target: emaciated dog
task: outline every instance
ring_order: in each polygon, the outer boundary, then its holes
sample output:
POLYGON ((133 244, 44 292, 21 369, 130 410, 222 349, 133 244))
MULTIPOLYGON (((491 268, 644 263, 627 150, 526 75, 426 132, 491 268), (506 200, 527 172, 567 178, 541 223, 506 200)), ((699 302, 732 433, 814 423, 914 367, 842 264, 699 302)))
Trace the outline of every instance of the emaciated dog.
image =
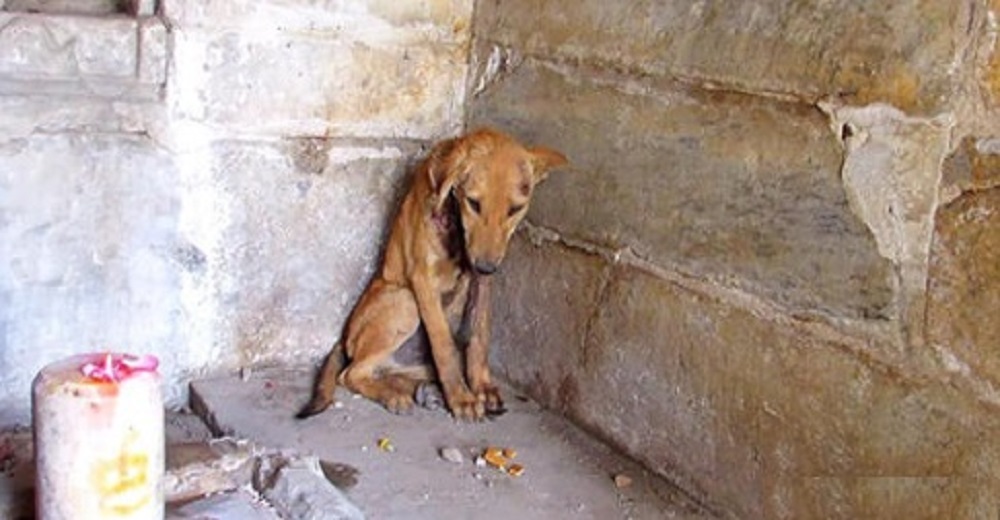
POLYGON ((383 263, 358 302, 347 323, 342 340, 333 347, 318 376, 312 398, 297 416, 302 419, 321 412, 333 402, 335 386, 339 383, 399 414, 412 410, 419 387, 439 380, 446 404, 455 418, 475 420, 504 411, 503 401, 491 378, 488 362, 491 278, 504 258, 510 238, 527 211, 535 185, 545 179, 549 170, 567 164, 565 156, 547 148, 526 148, 504 133, 491 129, 483 129, 437 144, 418 168, 397 215, 384 252, 383 263), (431 356, 427 360, 427 340, 431 356))

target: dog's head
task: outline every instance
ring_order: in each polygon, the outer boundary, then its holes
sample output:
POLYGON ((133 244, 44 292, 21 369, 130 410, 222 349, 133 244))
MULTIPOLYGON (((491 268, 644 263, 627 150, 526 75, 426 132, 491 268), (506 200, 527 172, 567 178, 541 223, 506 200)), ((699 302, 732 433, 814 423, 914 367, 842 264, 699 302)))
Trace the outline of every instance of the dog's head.
POLYGON ((431 154, 428 172, 435 199, 435 210, 440 212, 449 197, 454 196, 459 205, 467 256, 472 267, 480 274, 491 274, 497 270, 505 255, 510 238, 527 211, 535 186, 546 178, 549 170, 568 164, 566 158, 559 152, 543 147, 526 148, 507 135, 492 129, 482 129, 438 145, 431 154))

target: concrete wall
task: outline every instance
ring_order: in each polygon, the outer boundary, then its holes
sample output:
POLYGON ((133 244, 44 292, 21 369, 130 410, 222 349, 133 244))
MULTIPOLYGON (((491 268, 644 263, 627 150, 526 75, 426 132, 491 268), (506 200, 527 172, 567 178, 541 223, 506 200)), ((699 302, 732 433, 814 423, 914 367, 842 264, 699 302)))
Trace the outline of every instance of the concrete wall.
POLYGON ((416 2, 259 0, 237 1, 163 0, 157 16, 36 14, 0 10, 0 376, 0 424, 27 421, 30 380, 43 364, 75 352, 116 349, 158 354, 168 381, 170 402, 182 402, 185 378, 208 369, 225 370, 258 363, 313 360, 325 352, 374 265, 382 232, 406 166, 428 142, 456 132, 462 124, 473 0, 433 0, 416 2))
POLYGON ((468 125, 497 124, 528 140, 562 149, 574 165, 539 188, 526 231, 519 234, 499 283, 495 329, 497 369, 549 406, 558 408, 722 512, 744 518, 995 518, 1000 511, 999 361, 1000 233, 1000 49, 995 48, 1000 2, 993 0, 916 0, 899 2, 642 0, 637 2, 484 0, 477 3, 468 125))

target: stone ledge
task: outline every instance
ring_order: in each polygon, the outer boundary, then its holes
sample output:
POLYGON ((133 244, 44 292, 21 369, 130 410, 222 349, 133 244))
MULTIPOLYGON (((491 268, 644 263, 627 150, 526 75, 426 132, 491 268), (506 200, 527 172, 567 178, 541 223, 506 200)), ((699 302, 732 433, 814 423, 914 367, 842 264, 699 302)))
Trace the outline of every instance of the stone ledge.
POLYGON ((327 480, 318 457, 261 449, 248 441, 229 438, 221 438, 205 442, 170 446, 167 453, 168 463, 165 485, 166 502, 174 506, 168 506, 168 519, 178 515, 185 518, 178 504, 185 504, 208 497, 243 490, 253 497, 261 498, 282 518, 348 520, 361 520, 365 516, 341 491, 327 480))
POLYGON ((126 16, 107 16, 103 17, 20 13, 0 13, 0 95, 35 93, 121 99, 159 99, 166 79, 168 32, 162 21, 157 18, 134 18, 126 16))

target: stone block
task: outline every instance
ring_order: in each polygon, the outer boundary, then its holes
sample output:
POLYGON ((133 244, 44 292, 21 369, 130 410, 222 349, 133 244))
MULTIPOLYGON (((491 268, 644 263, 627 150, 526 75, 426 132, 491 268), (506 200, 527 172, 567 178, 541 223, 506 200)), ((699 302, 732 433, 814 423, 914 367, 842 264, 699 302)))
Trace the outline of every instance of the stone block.
POLYGON ((6 0, 5 4, 0 2, 0 8, 4 8, 9 11, 34 12, 61 14, 71 13, 76 14, 106 15, 120 12, 118 1, 114 0, 6 0))
POLYGON ((978 191, 970 191, 938 209, 934 239, 931 254, 928 290, 927 335, 929 345, 936 350, 943 367, 978 386, 995 389, 1000 383, 1000 359, 997 355, 997 340, 1000 336, 1000 322, 995 317, 1000 304, 1000 187, 978 191))
POLYGON ((156 6, 157 0, 128 0, 128 12, 134 16, 151 16, 156 14, 156 6))
POLYGON ((188 373, 212 366, 222 371, 256 363, 287 361, 306 363, 324 354, 339 334, 342 323, 377 263, 387 222, 396 202, 409 158, 418 153, 416 144, 335 145, 327 140, 289 140, 282 142, 221 141, 197 153, 171 155, 145 137, 122 134, 55 134, 12 139, 0 145, 0 188, 10 197, 0 212, 0 245, 7 254, 9 275, 0 280, 0 369, 8 382, 0 396, 0 423, 26 423, 30 380, 42 364, 75 353, 116 347, 159 355, 167 384, 168 402, 176 404, 187 392, 180 384, 188 373))
POLYGON ((601 388, 600 392, 583 393, 573 413, 592 428, 603 424, 607 434, 660 472, 690 477, 712 497, 736 504, 739 516, 808 518, 808 504, 820 504, 818 511, 846 511, 844 518, 902 518, 917 502, 929 510, 949 511, 953 504, 974 505, 977 496, 992 485, 971 467, 989 450, 989 440, 976 432, 997 431, 997 422, 976 413, 974 404, 947 385, 906 380, 834 343, 814 339, 741 310, 729 308, 645 275, 623 271, 616 276, 599 308, 604 309, 594 325, 591 348, 602 353, 588 371, 580 370, 580 387, 601 388), (878 500, 902 484, 896 500, 878 500), (812 488, 818 477, 838 486, 812 488), (771 488, 773 478, 784 483, 771 488), (777 514, 788 507, 790 514, 777 514))
POLYGON ((943 203, 951 202, 965 192, 985 190, 1000 185, 1000 138, 979 138, 971 136, 964 137, 957 147, 943 162, 942 166, 941 193, 940 197, 943 203))
POLYGON ((350 40, 355 38, 383 40, 390 40, 403 35, 446 40, 467 41, 469 37, 473 4, 473 0, 436 0, 416 2, 396 2, 389 0, 360 0, 347 4, 334 0, 307 1, 303 0, 282 1, 278 0, 201 1, 195 0, 163 0, 163 10, 168 18, 179 26, 230 29, 238 28, 269 29, 307 34, 335 36, 350 40))
POLYGON ((231 491, 250 484, 258 463, 257 458, 258 452, 249 442, 230 439, 219 439, 209 441, 173 444, 167 445, 166 473, 164 479, 164 494, 167 503, 187 502, 200 497, 231 491))
POLYGON ((562 61, 607 64, 614 68, 675 77, 735 90, 786 94, 811 100, 829 96, 854 105, 884 102, 911 113, 935 114, 950 104, 953 62, 971 37, 965 32, 970 9, 964 3, 929 0, 898 3, 887 9, 845 0, 800 2, 787 0, 764 3, 749 3, 739 0, 705 3, 645 0, 631 3, 627 8, 606 2, 562 0, 546 3, 492 0, 480 2, 476 14, 476 35, 527 54, 562 61))
POLYGON ((148 130, 147 120, 160 118, 164 112, 158 107, 148 106, 141 108, 116 103, 113 99, 90 97, 32 95, 28 93, 19 95, 0 95, 0 113, 4 114, 0 122, 0 144, 13 139, 29 136, 33 133, 50 134, 66 132, 84 133, 119 134, 139 133, 148 130))
POLYGON ((472 2, 456 0, 405 3, 374 1, 352 2, 349 6, 338 2, 197 2, 182 0, 165 2, 165 15, 178 28, 176 41, 178 98, 197 100, 196 117, 238 132, 304 136, 391 137, 429 139, 457 132, 463 112, 472 2))
POLYGON ((241 519, 308 518, 364 518, 357 508, 336 488, 327 481, 314 457, 305 457, 289 452, 279 453, 258 448, 248 441, 223 438, 205 442, 168 445, 168 467, 165 480, 165 493, 168 503, 167 518, 237 518, 241 519))
POLYGON ((389 137, 426 139, 454 133, 462 112, 466 58, 465 46, 452 43, 410 41, 390 35, 383 40, 368 42, 323 35, 314 36, 280 32, 212 32, 199 29, 179 31, 175 41, 176 52, 184 58, 178 60, 178 98, 198 100, 197 117, 233 132, 288 136, 314 136, 389 137))
POLYGON ((165 437, 168 448, 168 462, 169 460, 169 446, 173 444, 179 444, 206 441, 212 438, 212 433, 200 418, 189 412, 167 410, 165 414, 165 437))
MULTIPOLYGON (((1000 51, 992 40, 996 30, 996 14, 1000 7, 1000 0, 989 0, 984 3, 988 6, 981 15, 981 21, 978 29, 982 35, 979 40, 980 49, 977 58, 977 68, 976 72, 981 94, 988 102, 987 107, 994 110, 1000 105, 1000 51)), ((979 117, 989 118, 990 116, 984 114, 979 117)))
POLYGON ((495 371, 506 379, 529 391, 533 398, 549 407, 559 410, 571 404, 577 390, 571 386, 570 374, 585 362, 584 340, 607 275, 605 265, 598 257, 577 253, 572 250, 532 242, 527 232, 515 234, 500 273, 496 274, 493 298, 493 331, 491 362, 495 371))
POLYGON ((275 455, 262 458, 254 478, 255 487, 273 506, 283 518, 292 518, 306 520, 363 520, 365 516, 341 491, 330 483, 324 475, 318 459, 314 457, 300 457, 290 458, 279 455, 275 455))
POLYGON ((188 325, 197 318, 187 314, 179 291, 184 270, 176 255, 188 245, 176 229, 180 203, 174 163, 165 151, 142 137, 125 134, 39 134, 0 144, 0 192, 5 193, 0 215, 0 250, 4 251, 5 276, 0 277, 0 356, 0 370, 6 381, 0 397, 0 423, 26 423, 30 381, 43 365, 76 353, 114 349, 158 355, 169 387, 168 397, 176 399, 178 369, 189 365, 191 350, 198 348, 185 340, 188 325))
MULTIPOLYGON (((994 510, 997 505, 984 499, 995 487, 990 473, 1000 464, 991 432, 998 432, 998 421, 978 413, 978 403, 946 384, 910 379, 838 343, 811 337, 805 332, 715 300, 627 266, 612 267, 595 302, 589 291, 553 284, 533 297, 546 311, 534 313, 539 324, 496 336, 514 381, 565 410, 574 419, 706 502, 745 518, 806 518, 818 515, 834 518, 900 518, 917 511, 968 511, 973 516, 994 510), (577 336, 569 336, 554 357, 572 359, 549 377, 535 379, 519 363, 532 367, 540 342, 565 340, 548 334, 558 326, 546 323, 549 308, 574 305, 582 315, 591 310, 582 347, 577 347, 577 336)), ((570 266, 589 263, 587 254, 567 252, 563 246, 548 244, 514 251, 512 259, 540 274, 524 292, 529 296, 545 277, 557 277, 570 266)), ((527 309, 539 306, 527 295, 527 309)), ((563 320, 562 313, 556 310, 550 319, 563 320)))
POLYGON ((798 313, 822 313, 845 318, 885 320, 892 318, 893 265, 881 255, 868 228, 851 210, 840 175, 844 151, 823 114, 814 108, 748 96, 690 91, 676 85, 615 83, 568 73, 529 59, 487 88, 470 106, 471 125, 492 124, 509 129, 526 140, 560 149, 571 159, 570 171, 553 174, 538 193, 528 219, 563 235, 613 248, 628 248, 657 265, 730 284, 767 297, 798 313))
POLYGON ((137 40, 136 21, 128 18, 118 18, 51 16, 15 13, 0 13, 0 74, 11 76, 30 77, 66 78, 82 76, 96 76, 130 78, 135 75, 137 40))
POLYGON ((126 17, 74 16, 0 12, 0 94, 51 94, 75 97, 95 96, 122 99, 158 99, 165 76, 167 60, 167 31, 161 20, 150 18, 141 21, 126 17))
POLYGON ((226 520, 230 519, 249 520, 277 520, 281 518, 251 489, 242 488, 229 492, 208 496, 167 509, 165 520, 226 520))
POLYGON ((166 81, 167 69, 166 65, 169 60, 169 31, 160 19, 150 17, 138 19, 139 44, 137 49, 138 55, 138 78, 141 82, 153 85, 165 85, 166 81))
POLYGON ((226 222, 220 229, 222 243, 227 244, 219 260, 229 281, 218 296, 223 303, 220 319, 232 346, 216 363, 241 366, 265 362, 289 362, 301 364, 324 354, 339 336, 340 327, 377 264, 389 218, 399 197, 409 156, 415 153, 414 147, 393 145, 351 146, 320 139, 292 139, 273 144, 223 140, 213 146, 213 183, 227 198, 226 222))

